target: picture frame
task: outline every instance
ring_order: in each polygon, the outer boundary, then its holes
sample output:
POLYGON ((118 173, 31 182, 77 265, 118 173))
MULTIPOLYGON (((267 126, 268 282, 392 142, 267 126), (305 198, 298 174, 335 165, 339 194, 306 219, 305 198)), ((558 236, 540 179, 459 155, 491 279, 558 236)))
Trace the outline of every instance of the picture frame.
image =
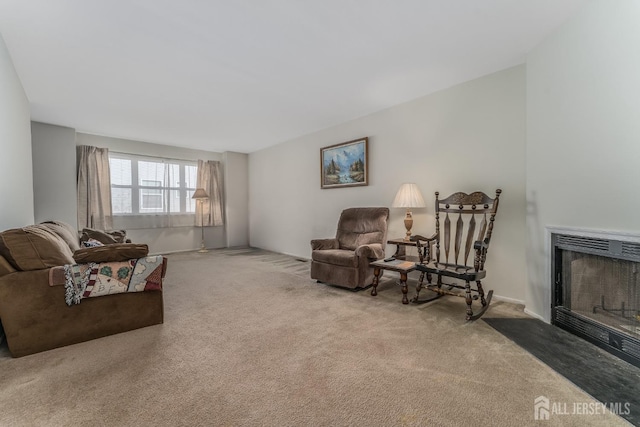
POLYGON ((368 137, 357 139, 321 148, 320 153, 321 185, 322 189, 338 188, 368 185, 368 137))

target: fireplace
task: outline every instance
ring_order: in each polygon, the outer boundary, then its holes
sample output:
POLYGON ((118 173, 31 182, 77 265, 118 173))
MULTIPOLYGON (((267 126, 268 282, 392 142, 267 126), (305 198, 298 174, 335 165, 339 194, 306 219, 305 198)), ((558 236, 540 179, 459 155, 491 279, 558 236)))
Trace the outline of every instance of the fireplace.
POLYGON ((633 364, 640 367, 640 241, 615 235, 608 238, 602 233, 588 233, 584 235, 552 233, 551 238, 553 250, 552 275, 552 323, 589 341, 633 364))

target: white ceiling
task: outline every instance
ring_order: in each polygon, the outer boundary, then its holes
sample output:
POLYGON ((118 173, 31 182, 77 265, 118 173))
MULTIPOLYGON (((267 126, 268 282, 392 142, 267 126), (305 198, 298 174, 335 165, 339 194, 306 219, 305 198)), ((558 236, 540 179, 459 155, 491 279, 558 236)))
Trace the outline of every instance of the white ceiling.
POLYGON ((31 104, 33 120, 73 127, 77 131, 215 151, 250 152, 353 119, 525 61, 525 54, 577 10, 584 0, 131 0, 0 0, 0 29, 31 104))

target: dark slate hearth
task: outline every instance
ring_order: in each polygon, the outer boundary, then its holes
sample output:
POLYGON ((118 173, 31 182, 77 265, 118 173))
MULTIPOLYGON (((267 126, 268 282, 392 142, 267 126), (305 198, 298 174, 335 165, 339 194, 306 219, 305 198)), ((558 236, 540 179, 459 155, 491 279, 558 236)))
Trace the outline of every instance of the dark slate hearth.
POLYGON ((570 333, 536 319, 504 318, 483 318, 485 322, 592 396, 603 403, 630 402, 630 414, 619 414, 634 425, 640 425, 640 368, 626 362, 612 355, 592 344, 570 333))

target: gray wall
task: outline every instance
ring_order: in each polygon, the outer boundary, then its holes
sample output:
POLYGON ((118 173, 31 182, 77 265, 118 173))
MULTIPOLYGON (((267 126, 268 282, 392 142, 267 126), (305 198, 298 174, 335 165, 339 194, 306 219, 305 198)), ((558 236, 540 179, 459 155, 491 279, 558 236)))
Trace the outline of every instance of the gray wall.
POLYGON ((33 161, 34 210, 35 222, 41 222, 49 220, 60 220, 77 227, 76 182, 76 158, 75 129, 36 122, 31 122, 33 161))
POLYGON ((30 112, 29 102, 14 67, 9 53, 3 39, 0 34, 0 150, 1 154, 0 159, 0 230, 28 225, 34 222, 34 210, 31 147, 30 112))
POLYGON ((573 227, 638 234, 640 228, 638 186, 640 179, 640 48, 640 2, 628 0, 608 1, 591 1, 575 16, 529 54, 527 61, 527 148, 526 155, 528 216, 527 223, 528 279, 526 297, 527 310, 546 320, 550 319, 550 247, 548 226, 573 227))
POLYGON ((225 165, 224 170, 225 205, 226 247, 248 246, 249 242, 249 235, 248 231, 249 217, 248 207, 249 203, 248 176, 248 155, 243 153, 225 152, 223 155, 225 165))
MULTIPOLYGON (((503 192, 487 267, 489 273, 486 282, 489 289, 494 289, 497 295, 519 301, 524 301, 526 274, 525 247, 525 66, 518 66, 328 129, 249 154, 250 245, 309 258, 311 238, 334 237, 340 210, 355 206, 389 206, 402 182, 417 182, 429 207, 414 210, 413 233, 426 235, 434 232, 433 200, 435 190, 445 195, 458 191, 472 192, 479 189, 493 195, 495 188, 502 188, 503 192), (369 186, 320 190, 320 147, 369 136, 369 186)), ((404 237, 404 209, 392 209, 388 237, 404 237)))

